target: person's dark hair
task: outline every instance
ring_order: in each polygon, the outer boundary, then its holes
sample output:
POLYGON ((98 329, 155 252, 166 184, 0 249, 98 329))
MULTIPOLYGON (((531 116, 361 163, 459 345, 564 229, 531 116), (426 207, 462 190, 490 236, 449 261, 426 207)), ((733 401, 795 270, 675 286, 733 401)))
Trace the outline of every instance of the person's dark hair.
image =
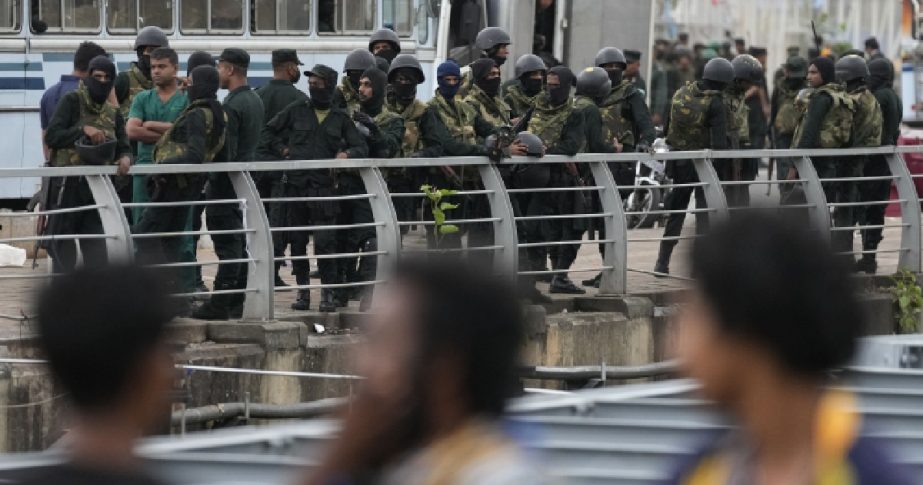
POLYGON ((88 412, 104 411, 128 391, 140 361, 163 340, 166 325, 172 318, 172 303, 167 295, 165 283, 151 270, 133 266, 113 266, 85 269, 56 277, 40 294, 37 301, 40 344, 49 363, 51 371, 79 411, 88 412))
POLYGON ((486 271, 478 271, 458 260, 448 259, 430 260, 411 259, 401 261, 395 274, 395 281, 410 288, 416 294, 415 321, 419 323, 421 362, 424 366, 438 356, 448 354, 457 356, 461 361, 468 408, 474 414, 496 416, 503 412, 505 401, 515 393, 516 371, 524 329, 522 309, 511 286, 486 271))
POLYGON ((85 41, 79 45, 75 53, 73 63, 74 70, 81 72, 85 72, 88 70, 89 62, 95 57, 102 55, 106 55, 106 51, 99 45, 93 42, 85 41))
POLYGON ((820 379, 827 370, 845 364, 853 355, 862 325, 862 314, 848 270, 817 232, 806 229, 803 224, 768 212, 755 213, 716 227, 707 235, 696 241, 692 254, 693 275, 707 302, 715 312, 720 330, 757 344, 777 358, 778 362, 795 375, 820 379))
POLYGON ((877 50, 881 49, 879 43, 875 37, 871 37, 865 40, 865 48, 870 49, 877 50))
POLYGON ((172 65, 177 66, 179 65, 179 60, 177 52, 173 49, 168 47, 160 47, 151 52, 150 56, 151 60, 160 60, 167 59, 172 65))

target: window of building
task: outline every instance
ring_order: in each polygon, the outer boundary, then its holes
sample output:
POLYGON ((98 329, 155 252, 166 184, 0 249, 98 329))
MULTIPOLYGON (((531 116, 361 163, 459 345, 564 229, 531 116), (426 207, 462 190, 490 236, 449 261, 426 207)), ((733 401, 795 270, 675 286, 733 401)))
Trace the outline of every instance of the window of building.
POLYGON ((135 33, 141 28, 148 26, 156 26, 169 33, 173 31, 173 0, 109 0, 106 12, 108 29, 112 32, 123 33, 135 33))
POLYGON ((183 33, 201 34, 210 33, 239 33, 243 31, 243 0, 181 0, 180 5, 180 28, 183 33))
POLYGON ((257 34, 304 34, 309 33, 311 5, 307 0, 254 0, 252 12, 252 33, 257 34))
POLYGON ((413 4, 412 0, 382 0, 382 7, 383 27, 390 28, 403 37, 411 35, 413 27, 413 4))
POLYGON ((99 32, 101 22, 101 0, 32 0, 33 12, 37 13, 38 18, 47 24, 47 32, 99 32))
POLYGON ((22 14, 21 4, 20 0, 0 0, 0 31, 20 31, 20 21, 22 14))
POLYGON ((322 34, 367 34, 375 29, 377 12, 377 0, 319 0, 318 9, 318 32, 322 34))

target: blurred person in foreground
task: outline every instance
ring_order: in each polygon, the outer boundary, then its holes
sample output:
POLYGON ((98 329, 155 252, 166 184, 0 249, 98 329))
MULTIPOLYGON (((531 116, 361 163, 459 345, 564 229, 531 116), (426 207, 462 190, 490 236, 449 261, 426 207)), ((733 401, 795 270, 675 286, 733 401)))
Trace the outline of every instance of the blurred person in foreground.
POLYGON ((696 243, 691 256, 695 284, 679 322, 679 356, 688 375, 700 381, 702 394, 732 416, 739 428, 722 436, 685 463, 670 484, 911 484, 874 443, 862 435, 862 420, 855 407, 856 397, 846 391, 825 388, 828 372, 847 363, 855 351, 862 324, 862 313, 846 269, 817 232, 806 231, 803 225, 765 213, 756 213, 717 228, 696 243))
POLYGON ((56 277, 38 298, 38 320, 41 346, 56 382, 56 392, 64 391, 71 402, 72 419, 65 441, 66 463, 37 470, 16 484, 159 484, 158 480, 145 474, 140 461, 133 453, 134 441, 144 434, 169 422, 170 400, 169 395, 175 375, 171 354, 165 339, 166 324, 172 319, 171 304, 163 283, 152 271, 130 266, 110 266, 102 268, 78 270, 74 273, 56 277))
POLYGON ((338 439, 307 483, 316 485, 377 484, 397 485, 438 484, 540 484, 545 482, 503 429, 500 420, 506 400, 517 390, 515 369, 523 334, 522 312, 512 288, 465 265, 461 261, 404 261, 376 304, 381 303, 368 324, 364 343, 358 351, 357 368, 365 378, 349 407, 338 439))

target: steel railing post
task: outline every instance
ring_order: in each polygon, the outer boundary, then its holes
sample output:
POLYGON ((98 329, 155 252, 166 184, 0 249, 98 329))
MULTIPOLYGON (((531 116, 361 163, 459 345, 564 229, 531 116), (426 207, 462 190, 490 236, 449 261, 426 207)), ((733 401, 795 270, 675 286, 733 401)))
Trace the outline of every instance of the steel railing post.
POLYGON ((902 229, 898 267, 918 274, 923 268, 921 268, 921 209, 918 195, 911 175, 901 154, 896 153, 885 156, 892 176, 897 177, 894 182, 899 198, 903 200, 900 204, 902 221, 904 225, 902 229))
POLYGON ((247 252, 252 260, 248 265, 248 287, 256 290, 247 292, 242 316, 243 320, 261 320, 268 321, 274 319, 274 256, 272 236, 267 216, 255 184, 248 172, 228 172, 228 176, 234 188, 237 198, 243 199, 242 215, 244 228, 251 228, 255 231, 247 233, 247 252))
POLYGON ((728 208, 726 196, 711 160, 706 151, 706 158, 693 158, 693 162, 699 181, 705 184, 702 188, 708 208, 713 211, 708 213, 708 217, 716 219, 718 221, 728 218, 728 208))
POLYGON ((801 180, 800 184, 805 195, 806 202, 812 206, 809 211, 811 221, 820 232, 821 230, 822 237, 829 238, 831 225, 830 212, 827 206, 827 201, 823 186, 811 160, 809 157, 793 157, 796 170, 801 180))
POLYGON ((607 162, 590 162, 590 167, 596 184, 601 187, 598 192, 603 213, 609 214, 603 218, 606 236, 611 242, 604 243, 603 265, 612 269, 602 270, 602 277, 600 281, 599 294, 627 294, 627 223, 623 208, 623 204, 614 179, 607 162))
POLYGON ((86 175, 86 180, 96 203, 100 205, 98 211, 104 234, 112 236, 105 238, 108 260, 114 262, 132 262, 134 257, 134 250, 131 235, 131 229, 117 193, 108 175, 86 175))
POLYGON ((499 255, 495 253, 493 260, 495 270, 500 274, 508 274, 515 279, 518 272, 518 237, 515 218, 510 195, 506 190, 506 186, 496 165, 491 163, 478 166, 480 176, 485 189, 492 193, 486 194, 490 207, 491 217, 499 220, 493 222, 494 244, 503 248, 499 255))
POLYGON ((371 195, 369 201, 374 221, 383 224, 376 227, 377 249, 385 254, 377 255, 376 279, 386 281, 397 261, 401 245, 400 229, 397 216, 389 190, 379 168, 375 167, 360 168, 360 173, 367 193, 371 195))

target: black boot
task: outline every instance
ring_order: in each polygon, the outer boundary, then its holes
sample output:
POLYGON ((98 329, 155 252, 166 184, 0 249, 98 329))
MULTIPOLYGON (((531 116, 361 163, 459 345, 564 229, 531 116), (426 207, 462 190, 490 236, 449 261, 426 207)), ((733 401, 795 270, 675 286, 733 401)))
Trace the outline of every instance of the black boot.
POLYGON ((877 263, 875 254, 864 254, 861 259, 857 262, 855 267, 857 272, 863 272, 867 274, 872 275, 876 274, 877 270, 877 263))
POLYGON ((594 277, 590 279, 584 280, 581 282, 582 286, 587 287, 599 288, 602 275, 601 272, 594 277))
POLYGON ((326 313, 335 312, 337 308, 335 290, 328 288, 323 288, 322 291, 322 300, 319 305, 319 311, 326 313))
POLYGON ((212 321, 229 319, 229 314, 226 295, 213 295, 209 300, 192 312, 192 318, 202 320, 208 320, 212 321))
POLYGON ((306 289, 298 290, 297 297, 296 301, 290 306, 294 310, 305 311, 309 310, 310 306, 310 292, 306 289))
POLYGON ((566 275, 558 274, 553 279, 550 285, 550 292, 554 294, 585 294, 586 291, 576 286, 566 275))
MULTIPOLYGON (((653 272, 665 275, 669 274, 669 265, 673 249, 674 249, 675 245, 662 242, 660 246, 658 257, 653 272)), ((662 277, 659 274, 654 276, 662 277)))

